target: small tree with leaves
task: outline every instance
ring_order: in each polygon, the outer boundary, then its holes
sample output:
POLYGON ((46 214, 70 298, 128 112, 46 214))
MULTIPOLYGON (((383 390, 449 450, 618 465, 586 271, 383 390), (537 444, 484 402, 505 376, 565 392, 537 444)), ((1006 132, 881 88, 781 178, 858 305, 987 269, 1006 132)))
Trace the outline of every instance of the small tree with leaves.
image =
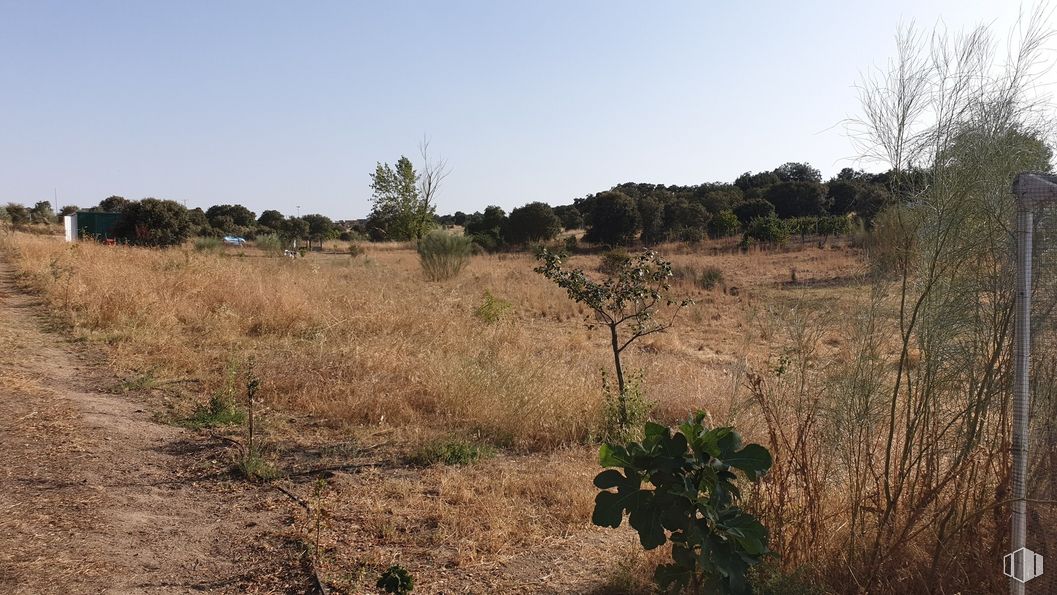
POLYGON ((599 454, 600 465, 607 468, 595 477, 594 485, 601 490, 596 497, 592 521, 595 525, 618 528, 627 513, 644 549, 651 550, 672 541, 672 563, 661 565, 655 570, 655 581, 664 592, 741 594, 752 592, 745 576, 749 569, 769 554, 767 530, 756 517, 739 508, 740 492, 736 484, 736 469, 748 480, 756 480, 772 466, 772 457, 765 447, 756 444, 742 445, 741 437, 731 427, 707 428, 703 425, 705 414, 699 413, 673 433, 668 427, 653 423, 646 423, 643 441, 625 444, 603 444, 599 454))
POLYGON ((608 328, 618 387, 618 423, 622 429, 627 429, 630 421, 627 389, 621 355, 636 339, 666 330, 672 326, 679 311, 693 302, 688 299, 677 301, 670 298, 671 263, 660 258, 655 251, 648 249, 610 269, 605 278, 600 280, 591 279, 582 269, 566 270, 563 266, 564 254, 551 252, 543 248, 538 256, 540 263, 535 270, 566 290, 570 298, 591 308, 599 321, 608 328))

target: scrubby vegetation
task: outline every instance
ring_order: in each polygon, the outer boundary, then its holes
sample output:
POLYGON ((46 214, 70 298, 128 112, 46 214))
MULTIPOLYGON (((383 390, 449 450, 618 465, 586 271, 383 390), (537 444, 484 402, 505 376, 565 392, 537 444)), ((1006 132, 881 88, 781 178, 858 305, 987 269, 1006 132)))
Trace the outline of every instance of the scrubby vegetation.
MULTIPOLYGON (((351 247, 294 258, 233 258, 192 250, 84 244, 71 247, 35 234, 6 232, 1 240, 25 285, 37 291, 75 337, 102 346, 127 376, 152 379, 138 389, 159 391, 179 379, 162 402, 174 419, 196 428, 241 428, 249 420, 231 392, 231 363, 253 359, 261 404, 284 413, 291 451, 329 431, 354 443, 349 452, 367 453, 335 493, 335 517, 347 530, 333 548, 338 577, 412 558, 417 581, 428 589, 486 568, 501 578, 472 585, 482 591, 524 583, 509 572, 530 557, 537 566, 570 560, 591 570, 580 585, 642 586, 632 579, 647 567, 662 588, 796 592, 995 592, 1006 586, 994 569, 1006 543, 1013 304, 1012 177, 1021 170, 1049 170, 1052 155, 1027 87, 1039 30, 1028 27, 1024 50, 1008 65, 993 65, 986 35, 936 39, 928 46, 907 34, 891 71, 863 84, 864 113, 857 138, 892 166, 883 175, 844 170, 828 183, 805 162, 741 176, 732 183, 685 186, 623 184, 554 209, 537 202, 507 215, 497 206, 449 220, 465 230, 435 230, 432 197, 444 168, 378 165, 372 237, 418 241, 362 244, 367 258, 349 258, 351 247), (652 554, 624 555, 632 532, 591 532, 592 496, 595 523, 613 528, 628 522, 652 554), (590 484, 598 439, 604 471, 590 484), (536 260, 516 246, 545 241, 536 260), (761 445, 743 447, 731 426, 761 445), (903 110, 913 90, 918 110, 903 110)), ((100 207, 125 212, 129 242, 154 247, 178 244, 192 233, 274 234, 284 242, 307 239, 318 247, 351 230, 320 216, 289 218, 270 210, 258 217, 236 204, 184 212, 174 202, 107 198, 100 207), (134 221, 157 221, 143 231, 134 221)), ((1042 436, 1057 432, 1052 325, 1055 261, 1040 253, 1034 414, 1042 436)), ((3 215, 17 229, 28 230, 55 214, 8 204, 3 215)), ((251 447, 239 470, 248 477, 267 478, 280 471, 251 447)), ((394 572, 376 588, 410 588, 409 573, 394 572)), ((348 578, 350 593, 370 589, 370 579, 348 578)), ((1048 484, 1032 495, 1042 502, 1055 497, 1048 484)))
POLYGON ((422 268, 426 278, 432 281, 442 281, 455 277, 468 264, 472 251, 472 244, 469 238, 458 236, 441 231, 436 231, 429 234, 418 242, 417 248, 422 268))

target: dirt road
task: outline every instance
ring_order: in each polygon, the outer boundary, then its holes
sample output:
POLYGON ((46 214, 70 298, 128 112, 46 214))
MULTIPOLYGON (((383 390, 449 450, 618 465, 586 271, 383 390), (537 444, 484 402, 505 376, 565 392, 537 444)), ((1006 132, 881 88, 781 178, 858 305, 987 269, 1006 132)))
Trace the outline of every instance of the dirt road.
POLYGON ((60 333, 47 331, 41 307, 15 285, 11 267, 0 257, 0 593, 157 593, 212 592, 305 592, 307 583, 296 569, 294 546, 285 545, 279 531, 289 520, 288 505, 278 493, 235 481, 227 473, 223 445, 211 438, 154 422, 144 397, 113 390, 120 382, 95 361, 90 349, 70 344, 60 333))

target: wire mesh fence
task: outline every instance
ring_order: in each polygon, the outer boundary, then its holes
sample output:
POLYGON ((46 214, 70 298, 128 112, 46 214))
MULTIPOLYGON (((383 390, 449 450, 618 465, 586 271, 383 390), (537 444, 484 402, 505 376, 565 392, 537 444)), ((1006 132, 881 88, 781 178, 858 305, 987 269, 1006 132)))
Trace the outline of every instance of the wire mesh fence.
POLYGON ((1034 557, 1025 553, 1010 560, 1021 563, 1017 569, 1006 566, 1007 574, 1020 572, 1024 582, 1010 578, 1010 592, 1016 595, 1023 593, 1028 595, 1057 593, 1057 445, 1057 290, 1057 176, 1042 174, 1021 174, 1014 186, 1018 207, 1017 252, 1018 258, 1015 336, 1015 373, 1011 413, 1012 431, 1011 516, 1010 553, 1024 547, 1042 557, 1042 567, 1036 566, 1034 557), (1044 572, 1047 558, 1054 569, 1044 572), (1041 570, 1041 576, 1031 576, 1041 570))

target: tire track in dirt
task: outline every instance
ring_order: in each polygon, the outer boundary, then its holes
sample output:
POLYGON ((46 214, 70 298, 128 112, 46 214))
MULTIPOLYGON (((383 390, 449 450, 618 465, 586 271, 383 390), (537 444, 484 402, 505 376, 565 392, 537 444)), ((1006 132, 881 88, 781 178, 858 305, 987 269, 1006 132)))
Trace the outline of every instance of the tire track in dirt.
POLYGON ((106 392, 119 381, 94 362, 85 349, 76 348, 56 333, 46 332, 37 300, 16 288, 12 266, 0 257, 0 593, 91 593, 304 592, 307 584, 294 559, 293 549, 284 545, 279 530, 289 522, 289 505, 278 493, 235 481, 195 462, 224 460, 223 445, 180 428, 155 423, 141 397, 106 392))

